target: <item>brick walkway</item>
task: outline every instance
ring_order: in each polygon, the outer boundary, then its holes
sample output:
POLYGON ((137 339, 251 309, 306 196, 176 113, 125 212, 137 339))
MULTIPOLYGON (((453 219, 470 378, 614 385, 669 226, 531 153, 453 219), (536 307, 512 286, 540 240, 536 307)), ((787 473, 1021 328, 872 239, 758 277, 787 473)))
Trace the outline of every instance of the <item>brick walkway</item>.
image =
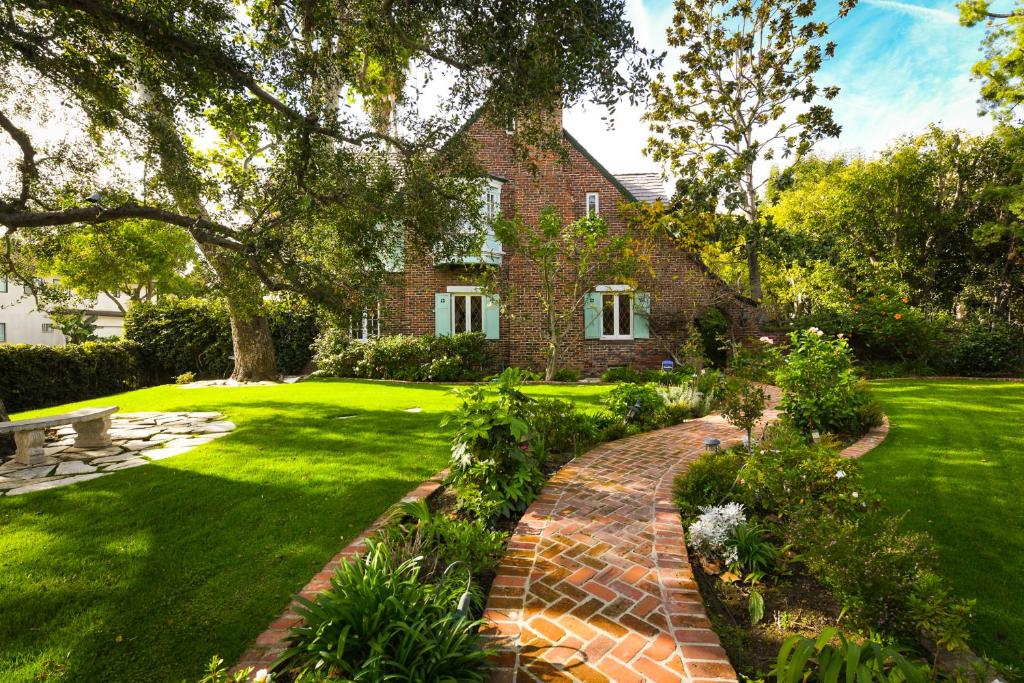
MULTIPOLYGON (((702 452, 705 437, 717 437, 725 445, 738 441, 741 433, 715 415, 600 446, 582 455, 557 473, 521 520, 498 571, 484 617, 489 623, 485 630, 499 650, 492 681, 574 680, 589 681, 736 681, 736 675, 708 621, 688 560, 680 520, 671 496, 672 481, 702 452)), ((775 419, 773 410, 765 418, 775 419)))

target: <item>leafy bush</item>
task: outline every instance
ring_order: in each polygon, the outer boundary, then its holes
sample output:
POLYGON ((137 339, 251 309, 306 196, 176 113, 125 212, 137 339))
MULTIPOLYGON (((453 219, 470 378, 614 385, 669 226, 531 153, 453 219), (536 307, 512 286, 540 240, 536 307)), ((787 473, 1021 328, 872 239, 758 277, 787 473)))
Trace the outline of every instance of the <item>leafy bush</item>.
POLYGON ((751 340, 736 349, 729 363, 729 370, 732 375, 755 382, 774 384, 775 374, 783 358, 778 348, 770 337, 762 337, 757 340, 751 340))
POLYGON ((817 638, 790 636, 783 644, 778 655, 776 666, 769 674, 779 683, 834 683, 841 680, 863 683, 923 683, 930 678, 926 671, 910 662, 897 650, 869 640, 858 644, 849 640, 833 626, 823 630, 817 638))
POLYGON ((639 407, 631 422, 644 429, 648 429, 658 426, 662 413, 664 402, 655 384, 636 384, 624 383, 616 386, 604 397, 604 404, 612 415, 621 420, 625 420, 631 408, 635 406, 639 407))
POLYGON ((464 565, 474 576, 493 568, 501 559, 508 533, 489 530, 481 520, 470 521, 451 517, 439 512, 432 512, 424 499, 401 504, 396 509, 397 522, 379 531, 379 540, 388 546, 394 556, 404 559, 422 556, 428 574, 437 575, 455 562, 464 565))
POLYGON ((729 423, 745 432, 749 446, 753 447, 753 429, 762 416, 767 405, 767 395, 762 387, 748 380, 737 377, 731 377, 726 383, 721 409, 722 415, 729 423))
POLYGON ((778 554, 778 549, 765 538, 765 532, 762 526, 753 520, 749 520, 736 526, 726 544, 735 549, 736 559, 734 563, 734 567, 746 573, 764 574, 770 571, 778 554))
POLYGON ((423 583, 420 579, 421 566, 417 557, 396 564, 386 545, 369 540, 365 559, 343 563, 332 578, 330 588, 311 601, 298 596, 297 612, 306 622, 293 629, 287 639, 288 647, 275 664, 275 670, 317 670, 331 677, 353 680, 483 681, 487 654, 476 631, 480 623, 456 616, 460 595, 451 585, 423 583))
POLYGON ((437 337, 430 335, 419 336, 391 335, 365 341, 352 340, 343 331, 329 327, 321 333, 313 343, 314 360, 320 374, 328 376, 417 381, 474 381, 482 379, 496 367, 497 361, 493 347, 481 333, 466 333, 437 337))
MULTIPOLYGON (((220 300, 170 297, 155 303, 141 302, 131 306, 125 318, 125 337, 140 344, 144 366, 154 382, 162 382, 186 372, 192 372, 201 377, 224 377, 233 370, 230 321, 224 304, 220 300)), ((284 375, 303 372, 311 357, 310 346, 316 336, 316 318, 312 307, 289 300, 267 301, 265 312, 269 319, 278 368, 284 375)))
POLYGON ((554 399, 535 399, 524 404, 524 417, 531 429, 532 439, 539 453, 570 453, 577 454, 599 441, 599 433, 596 419, 577 409, 571 402, 554 399))
POLYGON ((674 480, 674 497, 685 527, 694 520, 702 507, 722 504, 737 487, 737 477, 744 461, 738 453, 732 450, 706 452, 688 466, 686 471, 674 480))
POLYGON ((789 421, 805 432, 816 430, 822 432, 851 433, 860 431, 857 421, 857 410, 869 394, 857 388, 858 379, 853 366, 853 357, 846 340, 840 337, 828 340, 819 329, 812 328, 791 333, 791 350, 777 373, 778 384, 785 391, 780 405, 789 421))
POLYGON ((1020 326, 1003 323, 995 323, 991 325, 970 324, 957 327, 953 330, 952 339, 948 352, 946 371, 955 374, 968 375, 1002 373, 1019 371, 1024 365, 1024 330, 1020 326))
POLYGON ((601 376, 602 381, 610 383, 641 383, 643 379, 642 373, 630 366, 608 368, 601 376))
POLYGON ((557 370, 554 376, 553 380, 557 382, 578 382, 582 377, 582 373, 579 369, 571 368, 562 368, 557 370))
POLYGON ((183 385, 192 383, 196 381, 196 377, 194 373, 190 372, 185 372, 175 378, 175 384, 179 385, 183 385))
POLYGON ((106 341, 56 347, 37 345, 0 345, 0 394, 10 412, 34 409, 129 391, 146 385, 146 376, 141 359, 141 350, 138 344, 124 341, 106 341))
POLYGON ((709 402, 703 394, 698 391, 694 383, 690 382, 685 384, 664 386, 658 388, 658 392, 662 399, 667 410, 677 410, 683 417, 699 417, 708 413, 710 408, 709 402))
POLYGON ((601 377, 602 381, 612 383, 632 383, 636 384, 649 383, 655 383, 667 386, 680 385, 691 381, 694 372, 688 367, 677 367, 670 371, 655 369, 636 370, 631 365, 622 367, 610 368, 603 373, 601 377))
POLYGON ((467 510, 484 520, 510 516, 526 509, 536 496, 545 480, 540 468, 540 454, 531 442, 530 428, 524 417, 524 405, 530 400, 517 387, 517 373, 505 371, 498 382, 498 395, 495 399, 486 387, 474 386, 459 390, 461 402, 457 410, 442 421, 442 426, 453 424, 457 427, 453 439, 450 473, 447 481, 454 491, 460 508, 467 510))

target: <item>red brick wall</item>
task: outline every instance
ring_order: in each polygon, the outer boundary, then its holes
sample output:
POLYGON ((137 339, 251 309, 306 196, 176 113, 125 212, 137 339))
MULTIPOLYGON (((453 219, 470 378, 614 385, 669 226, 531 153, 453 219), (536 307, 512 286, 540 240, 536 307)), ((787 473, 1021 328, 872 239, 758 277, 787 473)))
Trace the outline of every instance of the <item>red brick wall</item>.
MULTIPOLYGON (((584 339, 583 312, 579 311, 561 352, 561 366, 594 374, 616 365, 656 366, 683 341, 687 323, 708 306, 718 305, 733 322, 733 333, 741 337, 755 330, 754 307, 735 298, 722 282, 707 275, 705 269, 688 254, 665 242, 655 246, 652 263, 655 276, 652 283, 651 338, 646 340, 609 341, 584 339)), ((566 140, 567 157, 553 154, 535 155, 531 164, 521 159, 505 129, 479 119, 466 131, 478 145, 478 160, 490 174, 507 179, 501 191, 502 213, 521 217, 527 225, 535 225, 542 209, 554 205, 564 221, 570 222, 584 216, 586 192, 600 192, 600 212, 612 231, 624 232, 626 226, 617 204, 627 198, 590 160, 566 140)), ((434 330, 434 294, 451 285, 475 284, 471 267, 433 267, 430 257, 408 253, 393 296, 389 296, 383 324, 383 333, 433 334, 434 330)), ((539 305, 530 293, 538 281, 537 269, 506 249, 503 266, 517 293, 501 316, 499 350, 504 362, 512 366, 542 368, 546 340, 534 312, 539 305)))

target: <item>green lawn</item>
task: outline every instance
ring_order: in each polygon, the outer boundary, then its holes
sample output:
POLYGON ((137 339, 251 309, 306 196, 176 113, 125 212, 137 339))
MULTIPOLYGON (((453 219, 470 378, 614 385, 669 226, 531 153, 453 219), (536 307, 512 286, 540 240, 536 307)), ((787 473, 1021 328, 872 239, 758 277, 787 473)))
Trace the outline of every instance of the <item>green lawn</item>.
POLYGON ((895 512, 907 511, 906 521, 909 527, 928 531, 937 542, 945 575, 953 582, 960 596, 977 598, 975 650, 1017 667, 1024 667, 1024 592, 1017 582, 1024 568, 1024 384, 990 381, 917 380, 873 383, 873 388, 889 416, 892 428, 886 442, 863 458, 865 478, 895 512))
MULTIPOLYGON (((399 497, 444 466, 448 453, 447 440, 437 423, 456 404, 449 387, 350 381, 317 381, 269 387, 182 389, 168 385, 16 416, 54 413, 85 405, 119 405, 122 411, 220 410, 239 426, 232 434, 181 456, 62 489, 0 499, 0 681, 173 682, 196 676, 214 653, 232 663, 320 567, 399 497)), ((528 393, 574 399, 593 406, 607 388, 599 386, 537 386, 528 393)))

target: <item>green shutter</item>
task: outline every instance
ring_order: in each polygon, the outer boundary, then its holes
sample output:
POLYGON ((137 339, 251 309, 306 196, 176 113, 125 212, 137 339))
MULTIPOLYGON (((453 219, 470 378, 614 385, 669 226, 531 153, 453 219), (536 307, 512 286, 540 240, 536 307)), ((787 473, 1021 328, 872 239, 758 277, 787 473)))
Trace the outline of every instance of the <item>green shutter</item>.
POLYGON ((490 340, 497 340, 500 336, 500 309, 498 297, 483 296, 483 320, 485 337, 490 340))
POLYGON ((602 326, 602 302, 601 293, 586 293, 584 311, 585 339, 600 339, 602 326))
POLYGON ((650 337, 649 328, 649 320, 651 309, 651 294, 639 292, 634 295, 633 316, 633 337, 636 339, 646 339, 650 337))
POLYGON ((434 310, 435 314, 435 336, 449 336, 452 330, 451 319, 451 295, 447 293, 436 293, 434 310))

